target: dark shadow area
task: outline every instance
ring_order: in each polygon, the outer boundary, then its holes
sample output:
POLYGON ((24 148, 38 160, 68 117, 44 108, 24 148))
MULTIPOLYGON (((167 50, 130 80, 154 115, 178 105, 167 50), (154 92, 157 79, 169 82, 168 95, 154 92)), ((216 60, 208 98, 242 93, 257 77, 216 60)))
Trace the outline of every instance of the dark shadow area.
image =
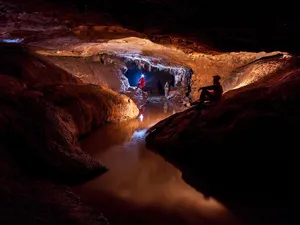
MULTIPOLYGON (((115 19, 122 23, 126 27, 152 35, 170 35, 179 37, 183 37, 188 40, 193 40, 200 44, 206 44, 217 48, 224 51, 238 51, 242 50, 253 51, 276 51, 274 50, 287 51, 293 53, 299 53, 300 46, 299 41, 300 33, 298 28, 299 20, 296 2, 275 2, 263 4, 258 1, 245 2, 245 4, 238 4, 233 1, 216 2, 214 1, 197 1, 165 0, 161 1, 151 0, 147 1, 133 0, 121 2, 116 0, 107 0, 99 2, 91 0, 78 0, 76 6, 72 3, 74 7, 78 7, 80 12, 84 9, 91 12, 105 12, 111 15, 115 19)), ((70 6, 71 0, 62 0, 70 6)))
POLYGON ((291 212, 299 208, 292 199, 297 192, 295 188, 299 167, 294 146, 298 146, 298 130, 300 123, 298 102, 300 97, 299 86, 299 58, 293 58, 285 69, 269 75, 250 85, 232 91, 216 106, 202 111, 197 109, 178 113, 162 122, 160 127, 152 128, 153 132, 146 137, 147 146, 158 150, 160 154, 179 168, 183 173, 184 180, 206 195, 215 197, 235 212, 247 224, 268 224, 273 225, 296 224, 295 215, 291 212))
POLYGON ((144 137, 146 129, 166 117, 175 113, 170 106, 167 110, 163 104, 147 104, 141 111, 136 121, 128 121, 120 126, 112 124, 101 128, 83 141, 82 148, 96 159, 102 162, 110 168, 108 172, 82 185, 74 187, 75 191, 85 203, 102 212, 108 219, 111 225, 138 225, 142 224, 153 225, 161 224, 170 225, 185 225, 196 224, 219 225, 238 225, 238 222, 226 208, 212 198, 205 199, 202 194, 186 184, 182 179, 180 171, 175 168, 161 157, 145 148, 144 137))
MULTIPOLYGON (((107 224, 104 217, 84 207, 65 185, 77 184, 103 173, 108 170, 80 149, 77 139, 81 132, 79 126, 77 128, 71 115, 60 109, 67 104, 56 105, 48 96, 54 97, 50 88, 66 87, 73 89, 64 96, 59 97, 60 102, 76 102, 75 98, 71 99, 70 93, 84 86, 77 78, 53 65, 42 60, 21 45, 7 44, 0 44, 0 51, 0 163, 0 206, 1 210, 0 223, 9 225, 20 224, 94 224, 107 224)), ((53 91, 61 95, 63 91, 53 91)), ((89 90, 86 95, 93 96, 89 90)), ((83 114, 76 114, 83 119, 83 114)))

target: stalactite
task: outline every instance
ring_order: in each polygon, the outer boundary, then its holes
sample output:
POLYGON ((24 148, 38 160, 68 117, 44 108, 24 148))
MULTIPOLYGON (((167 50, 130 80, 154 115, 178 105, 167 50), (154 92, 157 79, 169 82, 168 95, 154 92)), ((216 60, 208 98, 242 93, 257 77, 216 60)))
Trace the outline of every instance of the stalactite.
POLYGON ((140 61, 138 61, 138 68, 141 69, 142 69, 142 66, 140 61))
POLYGON ((139 67, 139 63, 137 59, 134 60, 135 67, 139 67))
POLYGON ((129 69, 125 66, 123 66, 121 70, 124 75, 128 70, 129 69))
POLYGON ((123 58, 124 62, 125 63, 129 63, 131 60, 128 58, 123 58))

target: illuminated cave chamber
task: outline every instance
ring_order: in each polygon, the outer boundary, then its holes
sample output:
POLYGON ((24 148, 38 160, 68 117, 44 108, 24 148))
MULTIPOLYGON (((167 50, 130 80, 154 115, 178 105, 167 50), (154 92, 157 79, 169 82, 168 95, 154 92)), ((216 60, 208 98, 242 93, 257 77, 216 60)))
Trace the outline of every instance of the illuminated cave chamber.
POLYGON ((153 60, 154 61, 148 60, 144 60, 133 57, 125 57, 123 59, 127 69, 124 74, 127 78, 129 82, 130 86, 137 86, 140 78, 142 74, 146 77, 146 85, 144 89, 149 95, 164 95, 164 87, 167 81, 170 86, 170 90, 173 90, 179 88, 188 90, 188 86, 190 83, 191 76, 189 76, 191 69, 184 66, 176 66, 169 63, 164 62, 164 64, 157 59, 153 60))

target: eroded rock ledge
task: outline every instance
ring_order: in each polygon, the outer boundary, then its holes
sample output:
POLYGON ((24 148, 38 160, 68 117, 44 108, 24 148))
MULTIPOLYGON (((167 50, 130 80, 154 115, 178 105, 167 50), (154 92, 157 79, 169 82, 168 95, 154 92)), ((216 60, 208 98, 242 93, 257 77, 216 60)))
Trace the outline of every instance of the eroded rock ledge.
POLYGON ((0 140, 1 180, 1 207, 9 212, 0 218, 2 224, 14 224, 18 221, 24 224, 41 224, 43 220, 50 224, 107 224, 106 220, 100 215, 92 216, 91 211, 83 206, 77 198, 63 184, 70 184, 80 182, 93 176, 104 173, 107 169, 81 150, 78 139, 104 123, 120 121, 136 117, 139 111, 136 105, 128 97, 101 86, 85 84, 74 76, 49 63, 42 60, 19 45, 0 44, 0 105, 1 109, 0 116, 0 130, 1 136, 0 140), (54 181, 61 184, 53 184, 50 180, 54 181), (11 215, 12 211, 18 217, 11 215))
POLYGON ((290 206, 288 194, 291 190, 292 182, 297 170, 295 162, 293 161, 295 154, 293 146, 298 146, 297 130, 300 124, 299 109, 298 105, 300 98, 299 86, 300 80, 299 58, 290 58, 280 69, 249 85, 226 93, 223 100, 217 106, 202 109, 192 108, 172 116, 160 122, 150 129, 146 141, 147 145, 183 171, 183 178, 194 187, 209 196, 211 195, 221 200, 235 211, 247 217, 248 222, 257 219, 265 224, 284 224, 288 219, 287 213, 290 206))
MULTIPOLYGON (((147 32, 150 36, 123 28, 119 24, 107 22, 100 14, 78 15, 77 11, 70 7, 57 11, 59 7, 52 4, 42 5, 33 0, 28 5, 22 2, 22 8, 13 4, 8 7, 1 8, 0 34, 1 40, 22 41, 32 46, 47 47, 55 53, 49 59, 60 63, 62 68, 75 69, 71 66, 87 58, 73 59, 78 56, 86 56, 93 57, 100 53, 117 52, 127 56, 137 55, 140 61, 156 56, 193 69, 195 74, 192 80, 194 98, 198 97, 197 89, 201 86, 210 83, 212 74, 221 73, 226 90, 237 88, 261 79, 259 82, 226 94, 226 99, 216 108, 200 112, 196 110, 175 115, 168 126, 163 126, 148 136, 147 143, 158 148, 161 154, 181 168, 188 183, 209 195, 213 195, 225 201, 230 198, 239 203, 249 202, 256 207, 255 201, 261 197, 270 201, 261 207, 278 204, 286 196, 277 194, 288 189, 284 175, 288 173, 286 163, 290 156, 288 151, 276 151, 278 145, 283 149, 291 149, 289 145, 296 145, 292 130, 298 128, 297 94, 298 76, 297 66, 283 55, 262 52, 258 53, 244 52, 220 53, 193 41, 172 37, 168 31, 166 35, 156 35, 161 32, 147 32), (276 164, 282 164, 282 169, 276 169, 276 164), (210 185, 206 190, 202 184, 210 185), (265 59, 270 55, 275 58, 265 59), (147 38, 159 45, 153 44, 147 38), (249 193, 250 198, 245 197, 249 193)), ((65 187, 37 181, 35 176, 42 174, 57 179, 57 173, 69 182, 76 182, 82 178, 104 172, 104 168, 79 149, 77 138, 87 133, 104 122, 121 120, 135 116, 138 111, 129 98, 118 94, 102 86, 97 86, 100 82, 89 75, 84 78, 80 72, 75 77, 18 47, 9 48, 1 47, 1 91, 0 130, 2 134, 1 147, 1 176, 5 181, 1 186, 4 200, 0 202, 8 211, 1 224, 16 224, 16 216, 10 214, 8 203, 14 207, 26 205, 34 199, 33 205, 40 206, 38 212, 44 213, 44 205, 52 206, 48 216, 37 219, 36 223, 47 221, 54 223, 96 224, 100 222, 107 223, 102 217, 92 217, 89 210, 78 207, 78 199, 74 196, 67 194, 65 187), (63 214, 67 208, 60 201, 68 202, 68 215, 63 214), (31 192, 32 189, 37 190, 36 199, 31 192), (66 215, 58 218, 52 215, 66 215), (10 202, 10 199, 22 199, 10 202)), ((23 223, 33 224, 34 217, 18 207, 23 223)), ((233 30, 220 30, 225 36, 233 30)), ((235 43, 236 39, 229 36, 229 43, 235 43)), ((217 35, 216 42, 225 40, 217 35)), ((135 21, 138 16, 130 11, 135 21)), ((146 21, 150 17, 145 13, 146 21)), ((294 44, 299 41, 294 37, 294 44)), ((174 1, 169 1, 172 7, 174 1)), ((82 65, 89 67, 89 63, 82 65)), ((246 26, 245 31, 250 32, 246 26)))

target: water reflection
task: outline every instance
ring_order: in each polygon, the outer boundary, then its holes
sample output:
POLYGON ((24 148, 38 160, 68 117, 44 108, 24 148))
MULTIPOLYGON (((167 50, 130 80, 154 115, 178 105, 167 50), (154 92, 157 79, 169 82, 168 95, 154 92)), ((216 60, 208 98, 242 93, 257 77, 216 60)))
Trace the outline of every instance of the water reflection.
POLYGON ((103 213, 108 219, 111 224, 165 224, 236 224, 235 220, 229 211, 223 206, 213 199, 206 199, 198 192, 186 184, 181 177, 181 172, 168 163, 162 158, 154 153, 146 149, 144 143, 144 139, 147 128, 169 115, 173 114, 173 109, 161 104, 153 104, 147 106, 141 110, 141 113, 137 119, 126 123, 110 125, 94 133, 82 143, 83 149, 91 154, 98 160, 105 164, 110 170, 105 174, 75 189, 82 199, 103 213))
POLYGON ((164 112, 166 115, 168 112, 168 103, 166 102, 164 102, 164 108, 163 106, 164 112))
POLYGON ((139 118, 142 123, 143 121, 143 114, 140 114, 139 118))
POLYGON ((17 38, 15 39, 0 39, 0 42, 7 43, 20 43, 25 39, 21 38, 17 38))

